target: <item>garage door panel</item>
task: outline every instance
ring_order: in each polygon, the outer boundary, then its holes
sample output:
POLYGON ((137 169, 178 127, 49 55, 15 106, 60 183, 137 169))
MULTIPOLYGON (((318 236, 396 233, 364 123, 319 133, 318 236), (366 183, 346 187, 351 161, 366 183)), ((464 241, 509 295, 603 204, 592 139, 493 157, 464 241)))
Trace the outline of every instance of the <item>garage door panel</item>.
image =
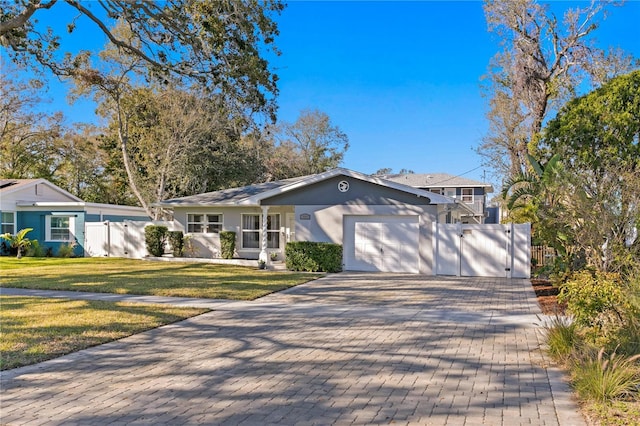
POLYGON ((419 269, 419 224, 417 216, 346 216, 344 230, 345 254, 345 269, 350 270, 418 273, 419 269))

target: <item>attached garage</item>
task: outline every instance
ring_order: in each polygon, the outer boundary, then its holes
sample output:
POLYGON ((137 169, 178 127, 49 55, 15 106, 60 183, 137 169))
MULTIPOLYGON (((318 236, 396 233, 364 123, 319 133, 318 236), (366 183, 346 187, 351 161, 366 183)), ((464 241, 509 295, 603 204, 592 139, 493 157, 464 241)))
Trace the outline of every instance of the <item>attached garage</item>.
POLYGON ((345 216, 343 229, 344 235, 344 262, 346 270, 414 273, 419 273, 419 215, 405 215, 403 216, 345 216))

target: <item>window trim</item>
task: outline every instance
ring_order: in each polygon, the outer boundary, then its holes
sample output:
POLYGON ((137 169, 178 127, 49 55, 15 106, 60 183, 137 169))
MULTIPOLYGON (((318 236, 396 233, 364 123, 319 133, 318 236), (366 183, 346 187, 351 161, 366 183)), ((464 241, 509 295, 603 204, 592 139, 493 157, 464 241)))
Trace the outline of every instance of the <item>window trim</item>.
POLYGON ((461 201, 467 204, 473 204, 474 202, 474 189, 472 188, 461 188, 461 201), (470 194, 464 194, 464 192, 465 190, 470 191, 470 194), (466 197, 470 197, 470 201, 466 201, 465 198, 466 197))
POLYGON ((444 188, 444 191, 442 195, 444 195, 453 198, 457 198, 457 192, 456 188, 450 187, 446 188, 444 188), (450 193, 454 192, 453 193, 453 194, 450 193))
MULTIPOLYGON (((45 242, 58 242, 67 243, 75 241, 75 222, 76 214, 55 214, 53 215, 47 215, 45 222, 45 242), (65 240, 57 239, 52 238, 52 217, 61 218, 69 218, 68 232, 69 230, 69 239, 65 240)), ((62 228, 54 228, 57 229, 64 229, 62 228)))
POLYGON ((186 212, 186 233, 191 234, 218 234, 223 230, 224 222, 224 214, 217 212, 207 212, 209 213, 195 211, 197 212, 186 212), (190 231, 188 226, 192 224, 200 224, 204 227, 202 232, 190 231), (202 215, 204 220, 201 222, 194 222, 189 220, 189 215, 202 215), (208 217, 214 215, 220 216, 220 222, 209 222, 208 217), (210 231, 210 226, 219 226, 219 228, 214 230, 210 231))
POLYGON ((4 227, 10 224, 11 225, 13 230, 10 235, 15 235, 17 226, 16 225, 17 220, 17 216, 15 211, 2 211, 0 217, 0 233, 4 234, 6 232, 10 232, 8 231, 4 231, 4 227), (2 216, 6 215, 4 214, 11 214, 12 218, 12 222, 4 222, 2 216))
MULTIPOLYGON (((262 226, 262 213, 241 213, 241 219, 240 234, 241 249, 246 250, 261 251, 262 226), (258 233, 258 247, 245 247, 244 242, 244 233, 258 233), (244 226, 246 216, 258 216, 258 229, 245 229, 244 226)), ((276 250, 280 250, 280 236, 281 226, 276 229, 267 229, 267 234, 275 234, 276 238, 271 241, 277 241, 277 247, 269 247, 269 238, 267 241, 267 249, 276 250)), ((268 216, 277 216, 279 225, 281 224, 281 213, 269 213, 268 216)))

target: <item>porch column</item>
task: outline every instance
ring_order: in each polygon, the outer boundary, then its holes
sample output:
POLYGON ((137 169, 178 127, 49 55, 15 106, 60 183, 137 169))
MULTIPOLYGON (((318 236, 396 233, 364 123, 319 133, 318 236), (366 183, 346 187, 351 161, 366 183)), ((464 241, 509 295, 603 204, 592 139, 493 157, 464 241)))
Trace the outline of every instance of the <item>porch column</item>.
POLYGON ((267 227, 268 216, 268 212, 269 206, 262 206, 262 231, 261 246, 261 250, 259 256, 259 260, 263 261, 267 264, 269 264, 269 257, 267 253, 268 236, 267 227))

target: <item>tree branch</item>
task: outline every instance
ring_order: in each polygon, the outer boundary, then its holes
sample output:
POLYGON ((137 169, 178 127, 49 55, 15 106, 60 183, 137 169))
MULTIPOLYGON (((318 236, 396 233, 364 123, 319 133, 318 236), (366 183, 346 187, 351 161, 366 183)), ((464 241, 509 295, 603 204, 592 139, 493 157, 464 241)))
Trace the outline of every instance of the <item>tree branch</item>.
POLYGON ((0 37, 9 32, 17 28, 23 27, 35 12, 40 9, 50 9, 58 0, 51 0, 44 3, 29 3, 22 12, 17 15, 13 18, 9 20, 4 22, 0 22, 0 37))

